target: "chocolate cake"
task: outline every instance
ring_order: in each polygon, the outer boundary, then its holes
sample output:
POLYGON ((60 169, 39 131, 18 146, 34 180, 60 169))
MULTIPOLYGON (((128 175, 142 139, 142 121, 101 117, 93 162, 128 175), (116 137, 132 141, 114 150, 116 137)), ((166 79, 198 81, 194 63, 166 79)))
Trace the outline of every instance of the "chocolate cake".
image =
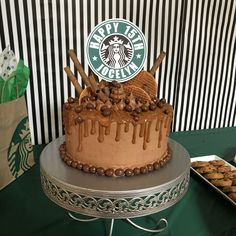
POLYGON ((70 166, 89 173, 108 176, 132 176, 140 174, 144 174, 158 169, 164 166, 171 158, 171 151, 168 145, 168 140, 172 119, 173 110, 171 105, 167 103, 165 99, 159 99, 157 95, 157 85, 154 76, 153 76, 160 62, 160 57, 156 62, 150 71, 141 71, 132 79, 126 82, 120 83, 116 81, 108 82, 104 80, 98 80, 93 73, 87 77, 73 51, 71 49, 69 53, 86 86, 83 90, 68 67, 64 68, 68 76, 76 88, 77 93, 81 95, 74 98, 69 98, 63 107, 63 119, 65 134, 65 141, 60 148, 60 156, 65 163, 70 166))

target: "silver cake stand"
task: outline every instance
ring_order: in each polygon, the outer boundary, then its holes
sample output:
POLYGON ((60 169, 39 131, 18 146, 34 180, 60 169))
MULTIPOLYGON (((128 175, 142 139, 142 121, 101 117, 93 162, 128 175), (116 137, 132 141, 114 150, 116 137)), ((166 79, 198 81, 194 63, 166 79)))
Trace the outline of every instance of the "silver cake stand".
POLYGON ((157 224, 157 228, 153 229, 144 228, 134 223, 131 218, 139 217, 159 212, 171 206, 179 201, 187 191, 190 177, 190 160, 188 152, 178 143, 173 140, 169 139, 170 146, 173 152, 172 158, 164 167, 157 171, 146 174, 130 177, 121 177, 117 178, 98 176, 82 172, 66 165, 61 159, 59 153, 59 147, 64 141, 64 137, 61 137, 47 145, 41 154, 40 161, 40 168, 42 188, 47 197, 60 206, 68 210, 69 216, 78 221, 86 222, 96 220, 100 218, 111 219, 109 236, 112 236, 114 219, 125 219, 135 227, 148 232, 162 232, 168 225, 167 219, 161 218, 157 224), (86 219, 76 217, 75 214, 76 213, 91 217, 86 219))

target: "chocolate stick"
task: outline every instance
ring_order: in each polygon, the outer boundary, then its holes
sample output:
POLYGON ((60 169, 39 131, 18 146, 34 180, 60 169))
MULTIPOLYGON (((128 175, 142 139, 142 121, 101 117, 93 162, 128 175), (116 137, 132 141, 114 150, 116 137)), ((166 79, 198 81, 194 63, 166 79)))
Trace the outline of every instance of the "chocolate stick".
POLYGON ((68 77, 74 86, 78 94, 80 95, 83 90, 76 78, 73 74, 69 67, 68 66, 64 68, 65 71, 68 77))
POLYGON ((151 69, 149 72, 150 72, 153 76, 160 65, 164 58, 166 54, 166 53, 162 51, 156 60, 151 69))
POLYGON ((86 85, 87 86, 91 86, 88 78, 84 71, 82 66, 79 61, 74 51, 75 50, 70 49, 69 51, 68 49, 68 53, 74 64, 76 68, 80 75, 81 75, 82 79, 86 85))
POLYGON ((93 73, 92 72, 88 79, 90 84, 93 91, 94 92, 98 91, 99 89, 97 81, 96 81, 93 73))

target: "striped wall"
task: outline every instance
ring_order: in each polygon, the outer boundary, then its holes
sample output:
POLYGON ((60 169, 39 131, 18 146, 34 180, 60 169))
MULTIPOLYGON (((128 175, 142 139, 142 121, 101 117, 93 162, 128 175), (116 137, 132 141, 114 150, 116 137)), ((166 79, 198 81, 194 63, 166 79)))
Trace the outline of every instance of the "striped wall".
MULTIPOLYGON (((90 31, 97 23, 110 18, 123 18, 131 21, 140 27, 145 35, 148 43, 148 56, 144 69, 150 69, 155 59, 163 49, 168 55, 155 75, 158 82, 159 98, 165 97, 174 107, 173 131, 192 130, 236 126, 236 65, 235 61, 236 49, 236 0, 184 0, 180 1, 170 0, 22 0, 0 0, 0 50, 1 52, 8 44, 18 57, 23 59, 30 68, 31 72, 29 85, 27 89, 26 95, 32 138, 35 144, 48 142, 63 134, 61 107, 69 96, 75 96, 75 90, 68 81, 66 75, 63 70, 64 66, 69 65, 75 73, 73 64, 67 56, 67 49, 74 48, 87 74, 89 69, 85 57, 85 42, 90 31)), ((81 81, 79 75, 77 80, 81 81)))

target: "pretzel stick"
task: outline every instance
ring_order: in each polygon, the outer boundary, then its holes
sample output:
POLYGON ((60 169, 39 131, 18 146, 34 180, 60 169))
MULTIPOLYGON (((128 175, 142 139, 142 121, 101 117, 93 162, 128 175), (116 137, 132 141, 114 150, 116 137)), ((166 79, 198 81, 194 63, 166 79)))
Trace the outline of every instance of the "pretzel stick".
POLYGON ((156 60, 152 67, 150 71, 150 72, 153 76, 160 65, 164 58, 166 54, 166 53, 162 51, 156 60))
POLYGON ((76 68, 80 75, 81 75, 82 79, 86 85, 87 86, 91 86, 88 78, 84 71, 82 66, 79 61, 74 51, 75 50, 70 49, 69 51, 68 49, 68 53, 74 64, 76 68))
POLYGON ((64 68, 65 71, 68 77, 74 86, 78 94, 80 95, 83 90, 76 78, 73 74, 69 67, 68 66, 64 68))

